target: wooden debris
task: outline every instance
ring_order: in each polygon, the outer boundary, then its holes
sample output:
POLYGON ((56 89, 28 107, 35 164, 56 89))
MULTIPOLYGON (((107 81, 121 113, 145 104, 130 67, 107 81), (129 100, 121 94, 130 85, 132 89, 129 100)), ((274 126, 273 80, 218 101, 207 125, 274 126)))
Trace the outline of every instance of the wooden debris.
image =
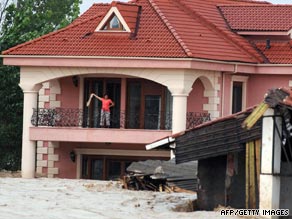
POLYGON ((246 118, 242 124, 242 128, 251 129, 256 123, 263 115, 269 107, 273 108, 284 105, 292 106, 292 98, 291 96, 292 92, 290 89, 286 88, 280 88, 276 89, 270 89, 266 95, 265 96, 264 101, 259 104, 250 115, 246 118))
POLYGON ((259 193, 259 189, 260 161, 260 152, 261 144, 260 140, 255 140, 257 141, 251 141, 246 143, 246 195, 246 201, 245 199, 246 206, 244 207, 253 209, 257 208, 257 194, 259 193))
POLYGON ((144 190, 149 191, 166 192, 170 193, 174 192, 185 193, 195 194, 196 192, 189 190, 183 189, 179 187, 175 186, 169 186, 166 178, 164 178, 150 177, 153 175, 147 174, 127 174, 121 179, 123 186, 124 189, 133 190, 144 190))
POLYGON ((242 124, 242 128, 251 129, 255 124, 263 115, 269 107, 269 105, 263 102, 259 104, 253 111, 244 121, 242 124))

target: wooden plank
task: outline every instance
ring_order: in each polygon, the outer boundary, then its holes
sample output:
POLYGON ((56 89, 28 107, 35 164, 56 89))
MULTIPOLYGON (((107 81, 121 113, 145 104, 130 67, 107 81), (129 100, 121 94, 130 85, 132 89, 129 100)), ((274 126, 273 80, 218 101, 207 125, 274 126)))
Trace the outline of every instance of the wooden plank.
POLYGON ((263 102, 259 104, 248 117, 244 120, 242 124, 242 128, 251 129, 262 116, 264 113, 269 107, 266 103, 263 102))
POLYGON ((255 141, 255 150, 256 156, 255 154, 256 164, 256 173, 257 185, 258 195, 260 192, 260 175, 261 157, 260 159, 261 153, 261 141, 260 139, 255 141))
POLYGON ((246 143, 246 151, 245 168, 245 173, 246 171, 245 178, 245 206, 247 210, 249 207, 249 145, 250 144, 246 143))
POLYGON ((249 164, 249 169, 250 167, 249 174, 250 174, 249 177, 250 181, 249 179, 250 185, 249 184, 250 207, 251 209, 255 209, 256 207, 256 186, 255 169, 255 146, 254 141, 250 141, 252 142, 249 142, 249 154, 250 152, 249 159, 250 163, 249 164))

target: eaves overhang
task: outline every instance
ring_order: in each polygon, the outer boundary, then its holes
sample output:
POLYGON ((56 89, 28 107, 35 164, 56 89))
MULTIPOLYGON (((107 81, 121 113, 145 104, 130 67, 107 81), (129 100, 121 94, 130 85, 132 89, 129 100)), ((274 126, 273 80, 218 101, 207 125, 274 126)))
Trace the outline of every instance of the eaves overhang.
POLYGON ((235 61, 226 61, 191 58, 168 58, 146 57, 123 57, 101 56, 54 56, 32 55, 1 55, 4 65, 18 66, 43 67, 43 66, 50 67, 81 67, 120 68, 147 68, 170 69, 183 69, 196 70, 194 69, 204 70, 224 72, 254 74, 291 74, 292 68, 292 64, 274 64, 252 63, 246 63, 235 61))

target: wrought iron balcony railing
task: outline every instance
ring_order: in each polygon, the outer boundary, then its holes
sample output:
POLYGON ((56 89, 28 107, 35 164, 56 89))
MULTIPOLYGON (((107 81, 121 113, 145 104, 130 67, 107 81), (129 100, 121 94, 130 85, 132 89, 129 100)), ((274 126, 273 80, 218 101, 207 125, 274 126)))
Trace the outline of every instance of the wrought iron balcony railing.
MULTIPOLYGON (((37 126, 67 127, 77 127, 100 128, 100 116, 99 112, 89 112, 86 108, 86 110, 81 109, 61 108, 50 109, 44 108, 33 109, 33 114, 31 120, 32 125, 37 126)), ((172 112, 166 112, 150 113, 144 114, 120 111, 115 111, 111 113, 111 123, 110 127, 113 128, 140 129, 170 130, 172 127, 172 112)), ((187 112, 187 129, 192 128, 202 123, 210 120, 210 115, 207 113, 203 113, 187 112)))
POLYGON ((211 120, 210 114, 205 112, 187 112, 187 116, 186 127, 187 129, 191 129, 203 123, 211 120))

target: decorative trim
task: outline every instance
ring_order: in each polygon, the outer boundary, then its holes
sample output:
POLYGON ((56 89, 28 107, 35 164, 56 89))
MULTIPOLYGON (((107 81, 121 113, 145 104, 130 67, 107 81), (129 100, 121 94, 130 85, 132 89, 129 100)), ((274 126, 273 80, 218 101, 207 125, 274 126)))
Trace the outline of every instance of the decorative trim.
POLYGON ((129 27, 124 19, 117 8, 118 7, 112 7, 105 16, 99 24, 96 29, 95 32, 100 31, 108 32, 106 30, 102 30, 103 27, 111 16, 113 15, 111 14, 115 14, 123 26, 125 30, 126 31, 110 31, 113 32, 131 32, 130 28, 129 27))
POLYGON ((220 88, 219 79, 220 75, 215 72, 214 72, 212 78, 215 80, 211 80, 211 76, 207 77, 207 74, 206 77, 208 78, 212 85, 212 90, 205 90, 204 93, 204 97, 206 97, 208 98, 208 102, 207 104, 203 104, 203 110, 207 110, 210 115, 211 119, 215 119, 219 117, 220 115, 220 113, 218 109, 218 106, 220 102, 220 98, 218 95, 219 90, 220 92, 220 88))
POLYGON ((59 173, 59 168, 55 168, 55 161, 59 161, 59 155, 54 153, 56 148, 60 147, 58 142, 55 142, 37 141, 37 154, 36 173, 40 176, 45 177, 52 178, 59 173))

